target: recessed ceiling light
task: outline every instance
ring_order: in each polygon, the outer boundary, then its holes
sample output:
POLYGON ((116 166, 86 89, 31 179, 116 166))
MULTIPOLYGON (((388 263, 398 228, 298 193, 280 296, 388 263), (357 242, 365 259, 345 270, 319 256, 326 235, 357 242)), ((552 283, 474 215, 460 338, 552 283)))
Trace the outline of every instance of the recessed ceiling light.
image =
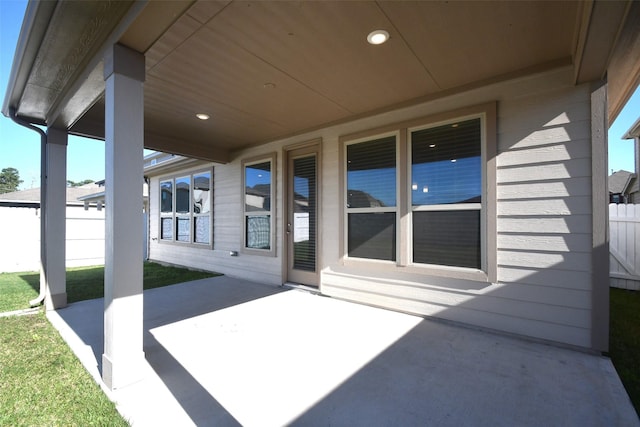
POLYGON ((207 120, 211 117, 207 114, 203 113, 197 113, 196 116, 198 119, 203 120, 207 120))
POLYGON ((383 30, 374 30, 376 31, 372 31, 367 37, 367 40, 370 44, 377 45, 385 43, 389 38, 389 34, 387 31, 383 30))

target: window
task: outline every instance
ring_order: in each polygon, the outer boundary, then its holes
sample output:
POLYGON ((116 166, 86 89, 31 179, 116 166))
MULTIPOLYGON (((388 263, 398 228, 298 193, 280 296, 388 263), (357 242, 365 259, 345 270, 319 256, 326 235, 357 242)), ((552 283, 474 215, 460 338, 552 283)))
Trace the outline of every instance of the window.
POLYGON ((344 162, 344 243, 343 252, 345 263, 382 262, 390 268, 402 267, 403 271, 480 280, 496 280, 495 201, 495 104, 493 103, 394 126, 351 137, 342 137, 344 162))
POLYGON ((164 179, 160 180, 160 240, 166 242, 177 242, 185 244, 201 245, 210 247, 212 240, 212 196, 211 186, 212 178, 212 172, 208 170, 164 179))
POLYGON ((243 192, 244 196, 243 211, 243 252, 257 254, 275 256, 274 242, 275 238, 274 221, 274 213, 275 187, 274 183, 275 155, 255 160, 248 160, 243 162, 243 192))
POLYGON ((410 131, 411 159, 411 174, 412 251, 414 263, 443 265, 481 269, 481 263, 481 213, 482 199, 481 122, 480 118, 473 119, 410 131))
POLYGON ((394 261, 396 260, 396 183, 397 179, 396 166, 396 136, 392 135, 368 141, 355 143, 347 145, 347 213, 348 231, 347 248, 348 256, 394 261))

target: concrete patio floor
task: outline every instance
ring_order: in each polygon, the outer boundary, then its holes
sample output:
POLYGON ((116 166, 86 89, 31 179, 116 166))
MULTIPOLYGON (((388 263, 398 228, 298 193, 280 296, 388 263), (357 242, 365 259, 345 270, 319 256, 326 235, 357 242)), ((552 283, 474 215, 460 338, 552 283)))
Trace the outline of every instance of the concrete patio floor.
MULTIPOLYGON (((261 285, 224 276, 146 291, 144 295, 145 323, 144 349, 148 365, 142 382, 107 393, 124 416, 135 426, 280 426, 284 425, 317 426, 639 426, 640 422, 609 359, 576 351, 319 296, 301 291, 261 285)), ((103 299, 73 303, 65 309, 47 313, 49 318, 100 385, 100 363, 103 350, 103 299)))

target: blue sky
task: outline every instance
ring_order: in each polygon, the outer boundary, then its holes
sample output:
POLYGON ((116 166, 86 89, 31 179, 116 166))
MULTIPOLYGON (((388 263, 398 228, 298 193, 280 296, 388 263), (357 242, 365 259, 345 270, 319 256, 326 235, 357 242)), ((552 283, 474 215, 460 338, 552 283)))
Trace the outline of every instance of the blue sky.
MULTIPOLYGON (((23 181, 22 188, 39 187, 40 171, 40 143, 38 134, 14 123, 0 114, 0 170, 7 167, 14 167, 18 170, 23 181)), ((27 2, 23 0, 0 0, 0 103, 4 100, 15 49, 27 2)), ((104 142, 71 136, 69 140, 67 164, 67 175, 69 180, 76 181, 87 179, 99 180, 104 178, 104 142)), ((640 115, 640 91, 638 89, 609 131, 609 170, 633 170, 633 141, 620 139, 640 115)))

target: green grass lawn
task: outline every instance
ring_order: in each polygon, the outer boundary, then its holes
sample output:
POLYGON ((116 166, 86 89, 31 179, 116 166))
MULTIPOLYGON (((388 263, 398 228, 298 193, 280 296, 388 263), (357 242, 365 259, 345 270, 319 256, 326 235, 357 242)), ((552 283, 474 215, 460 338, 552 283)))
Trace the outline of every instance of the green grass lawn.
POLYGON ((636 410, 640 415, 640 292, 612 288, 610 294, 610 357, 627 391, 636 410))
POLYGON ((128 424, 117 412, 114 405, 90 376, 42 312, 36 315, 0 318, 0 426, 127 426, 128 424))
MULTIPOLYGON (((24 272, 22 273, 0 273, 0 312, 4 312, 29 308, 28 302, 38 296, 39 286, 39 272, 24 272)), ((91 299, 99 298, 104 296, 104 266, 72 268, 67 269, 66 287, 68 303, 91 299)), ((144 290, 214 276, 218 273, 195 271, 184 268, 165 266, 147 261, 144 265, 144 275, 143 284, 144 290)))
MULTIPOLYGON (((117 413, 114 405, 104 394, 41 311, 37 315, 0 317, 0 426, 125 426, 129 424, 117 413)), ((39 274, 33 272, 0 274, 0 312, 29 308, 29 300, 37 298, 39 286, 39 274)), ((67 269, 67 294, 69 303, 102 297, 104 293, 104 266, 67 269)), ((188 270, 184 268, 168 267, 153 263, 144 263, 144 290, 214 276, 218 274, 188 270)))

